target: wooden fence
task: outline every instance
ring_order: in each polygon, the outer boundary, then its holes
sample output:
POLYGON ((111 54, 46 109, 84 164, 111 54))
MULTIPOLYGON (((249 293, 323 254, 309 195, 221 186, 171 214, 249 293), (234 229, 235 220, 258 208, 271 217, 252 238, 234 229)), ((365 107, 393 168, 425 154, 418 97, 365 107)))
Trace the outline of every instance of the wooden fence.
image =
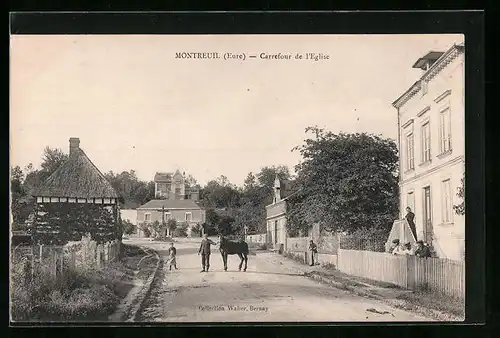
POLYGON ((338 269, 343 272, 350 275, 391 283, 407 289, 408 284, 407 275, 407 259, 403 256, 390 255, 385 253, 368 251, 352 250, 339 249, 338 254, 338 269))
MULTIPOLYGON (((318 253, 323 254, 336 255, 338 250, 338 238, 334 236, 320 236, 315 242, 316 246, 317 244, 318 253)), ((310 237, 288 237, 287 242, 286 251, 297 252, 308 252, 310 237)))
POLYGON ((378 252, 338 249, 338 269, 347 274, 379 281, 391 283, 407 289, 416 290, 424 290, 442 293, 455 298, 464 299, 465 295, 465 263, 446 259, 434 258, 421 258, 413 256, 397 256, 378 252))
POLYGON ((11 249, 11 264, 23 264, 23 269, 31 275, 26 277, 31 277, 42 269, 48 269, 53 277, 56 278, 64 274, 66 271, 84 267, 91 267, 99 269, 103 268, 106 264, 119 260, 120 247, 121 243, 117 240, 98 245, 95 241, 83 240, 79 242, 74 242, 64 246, 41 245, 37 245, 25 247, 21 246, 11 249))
POLYGON ((246 242, 249 244, 253 243, 260 244, 266 244, 267 238, 266 239, 267 235, 265 234, 255 234, 251 235, 247 235, 246 238, 246 242))

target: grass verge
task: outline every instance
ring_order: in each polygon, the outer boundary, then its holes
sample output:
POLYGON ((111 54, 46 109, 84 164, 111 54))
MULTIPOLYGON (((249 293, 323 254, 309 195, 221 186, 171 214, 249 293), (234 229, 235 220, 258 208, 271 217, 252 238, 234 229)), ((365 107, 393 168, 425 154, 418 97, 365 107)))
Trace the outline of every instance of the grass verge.
MULTIPOLYGON (((385 299, 395 306, 402 309, 421 312, 427 309, 431 312, 436 311, 442 314, 439 319, 447 318, 450 320, 456 320, 456 318, 464 318, 465 312, 465 308, 463 300, 453 298, 443 294, 432 293, 427 291, 410 291, 391 283, 383 282, 349 275, 336 270, 334 264, 329 265, 324 265, 312 271, 305 273, 305 276, 315 279, 322 279, 336 285, 338 288, 351 291, 357 294, 372 298, 385 299), (313 278, 318 276, 321 278, 313 278)), ((285 253, 284 256, 300 263, 304 264, 303 255, 299 255, 292 253, 285 253)))
POLYGON ((414 291, 416 292, 404 293, 400 294, 396 299, 404 301, 404 306, 410 309, 416 306, 438 311, 444 313, 450 314, 459 318, 464 318, 465 314, 465 309, 464 302, 461 300, 452 298, 442 294, 437 294, 433 293, 414 291))
POLYGON ((132 287, 131 281, 134 277, 134 267, 130 263, 135 259, 139 259, 143 253, 139 248, 123 245, 123 261, 111 263, 101 270, 84 267, 65 271, 63 275, 54 280, 47 268, 41 267, 30 281, 26 281, 24 271, 14 264, 11 270, 11 316, 13 321, 105 321, 108 315, 112 313, 122 298, 126 296, 132 287))

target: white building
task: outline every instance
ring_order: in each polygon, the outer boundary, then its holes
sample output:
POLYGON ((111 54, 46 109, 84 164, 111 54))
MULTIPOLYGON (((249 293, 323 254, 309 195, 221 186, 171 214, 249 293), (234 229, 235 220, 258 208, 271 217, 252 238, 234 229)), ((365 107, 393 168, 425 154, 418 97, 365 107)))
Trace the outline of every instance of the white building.
POLYGON ((178 169, 175 173, 161 172, 157 172, 154 177, 155 189, 155 198, 158 198, 174 200, 183 200, 187 199, 196 201, 199 200, 199 185, 189 185, 185 177, 185 173, 181 174, 178 169))
POLYGON ((454 45, 445 52, 430 52, 417 60, 413 67, 422 69, 422 74, 419 80, 393 103, 398 112, 398 123, 400 158, 400 192, 401 218, 405 216, 405 210, 408 205, 415 214, 415 221, 418 238, 432 244, 438 256, 458 260, 464 258, 465 217, 456 214, 452 207, 460 202, 457 192, 465 171, 464 84, 464 44, 454 45))
POLYGON ((137 225, 137 210, 135 209, 122 209, 120 210, 121 218, 122 220, 126 220, 133 224, 133 225, 137 225))
POLYGON ((287 199, 293 192, 292 182, 288 180, 281 180, 276 176, 273 189, 273 200, 272 204, 266 206, 267 239, 268 243, 277 251, 281 247, 286 251, 287 239, 286 217, 288 206, 287 199))

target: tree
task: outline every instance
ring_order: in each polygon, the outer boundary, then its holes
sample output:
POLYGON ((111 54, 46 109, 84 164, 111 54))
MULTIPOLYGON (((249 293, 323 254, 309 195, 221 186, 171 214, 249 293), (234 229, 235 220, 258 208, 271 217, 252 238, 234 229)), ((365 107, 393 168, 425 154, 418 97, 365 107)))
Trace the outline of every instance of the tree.
POLYGON ((23 186, 24 178, 24 174, 22 170, 19 166, 17 166, 11 169, 11 209, 14 225, 13 223, 13 228, 16 229, 20 228, 25 219, 23 212, 23 207, 22 198, 27 194, 23 186))
POLYGON ((287 225, 290 230, 308 230, 314 223, 319 223, 322 228, 329 231, 344 231, 351 233, 362 228, 380 228, 389 231, 394 219, 397 218, 399 206, 397 171, 398 159, 395 141, 364 133, 348 134, 343 133, 335 134, 316 127, 308 127, 305 132, 313 132, 315 137, 306 139, 304 145, 293 149, 301 153, 303 160, 296 168, 297 176, 297 192, 289 198, 290 208, 287 225))
POLYGON ((221 217, 219 222, 217 226, 217 231, 219 234, 226 235, 235 234, 236 232, 232 227, 233 222, 234 224, 234 218, 233 218, 229 216, 224 216, 222 217, 221 217))
POLYGON ((206 208, 234 208, 239 206, 240 198, 239 192, 236 188, 226 181, 222 180, 218 181, 217 180, 213 180, 208 182, 204 188, 200 191, 201 204, 206 208))
POLYGON ((453 207, 457 215, 465 215, 465 172, 463 176, 461 179, 461 185, 458 189, 457 195, 461 200, 461 202, 453 207))
POLYGON ((230 185, 230 183, 226 176, 222 175, 220 176, 216 179, 216 181, 219 185, 223 187, 226 186, 230 185))
POLYGON ((243 186, 244 191, 247 191, 253 189, 257 186, 257 180, 255 175, 251 172, 250 171, 244 181, 244 188, 243 186))
POLYGON ((187 237, 187 231, 188 227, 189 227, 187 223, 181 223, 176 227, 174 231, 174 235, 177 237, 187 237))
POLYGON ((188 186, 192 187, 196 185, 197 184, 197 180, 190 174, 186 176, 185 181, 187 185, 188 183, 188 186))
POLYGON ((64 153, 59 149, 55 148, 46 147, 42 155, 41 170, 35 170, 30 162, 23 170, 18 166, 14 167, 11 172, 12 212, 14 223, 15 228, 23 228, 25 223, 34 212, 34 199, 32 195, 43 182, 68 159, 68 155, 64 153))
POLYGON ((169 231, 169 235, 170 234, 172 238, 174 233, 174 232, 178 225, 176 220, 174 219, 169 219, 167 222, 167 227, 169 231))
POLYGON ((115 190, 124 200, 123 209, 133 208, 132 209, 144 204, 154 198, 154 182, 145 182, 138 179, 134 170, 130 170, 129 172, 125 171, 117 175, 111 171, 105 174, 106 179, 108 180, 115 190))
POLYGON ((139 227, 143 232, 145 237, 150 237, 151 235, 151 231, 148 223, 141 223, 140 225, 139 223, 139 227))
POLYGON ((199 223, 194 225, 193 225, 191 229, 191 236, 194 237, 194 235, 198 236, 198 238, 201 234, 202 227, 199 223))
POLYGON ((42 181, 49 177, 52 173, 60 167, 69 157, 69 155, 65 154, 61 149, 57 148, 51 148, 47 146, 44 150, 42 157, 41 170, 42 181))
POLYGON ((127 220, 122 220, 122 225, 123 233, 127 235, 131 235, 131 234, 135 233, 136 226, 129 221, 127 220))
POLYGON ((207 224, 211 226, 216 227, 220 220, 220 218, 218 214, 213 209, 210 209, 206 210, 206 220, 207 224))
POLYGON ((152 231, 152 233, 155 238, 162 237, 162 236, 164 232, 164 226, 161 222, 157 221, 155 221, 150 224, 150 227, 152 231))
POLYGON ((259 173, 257 174, 257 178, 260 186, 263 186, 272 189, 274 185, 275 178, 278 176, 280 180, 289 180, 291 177, 289 167, 281 165, 279 166, 267 166, 263 167, 259 173))

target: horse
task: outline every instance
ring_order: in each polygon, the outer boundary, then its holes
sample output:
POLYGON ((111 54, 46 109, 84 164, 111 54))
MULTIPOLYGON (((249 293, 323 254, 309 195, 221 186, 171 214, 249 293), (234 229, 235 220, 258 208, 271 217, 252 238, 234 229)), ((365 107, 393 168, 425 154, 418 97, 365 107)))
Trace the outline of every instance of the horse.
POLYGON ((244 261, 245 265, 243 270, 244 272, 247 270, 248 252, 249 254, 248 244, 242 240, 237 242, 230 241, 220 234, 219 239, 219 250, 220 250, 224 265, 224 271, 227 271, 227 259, 228 255, 237 254, 241 260, 239 266, 239 270, 240 272, 244 261))

